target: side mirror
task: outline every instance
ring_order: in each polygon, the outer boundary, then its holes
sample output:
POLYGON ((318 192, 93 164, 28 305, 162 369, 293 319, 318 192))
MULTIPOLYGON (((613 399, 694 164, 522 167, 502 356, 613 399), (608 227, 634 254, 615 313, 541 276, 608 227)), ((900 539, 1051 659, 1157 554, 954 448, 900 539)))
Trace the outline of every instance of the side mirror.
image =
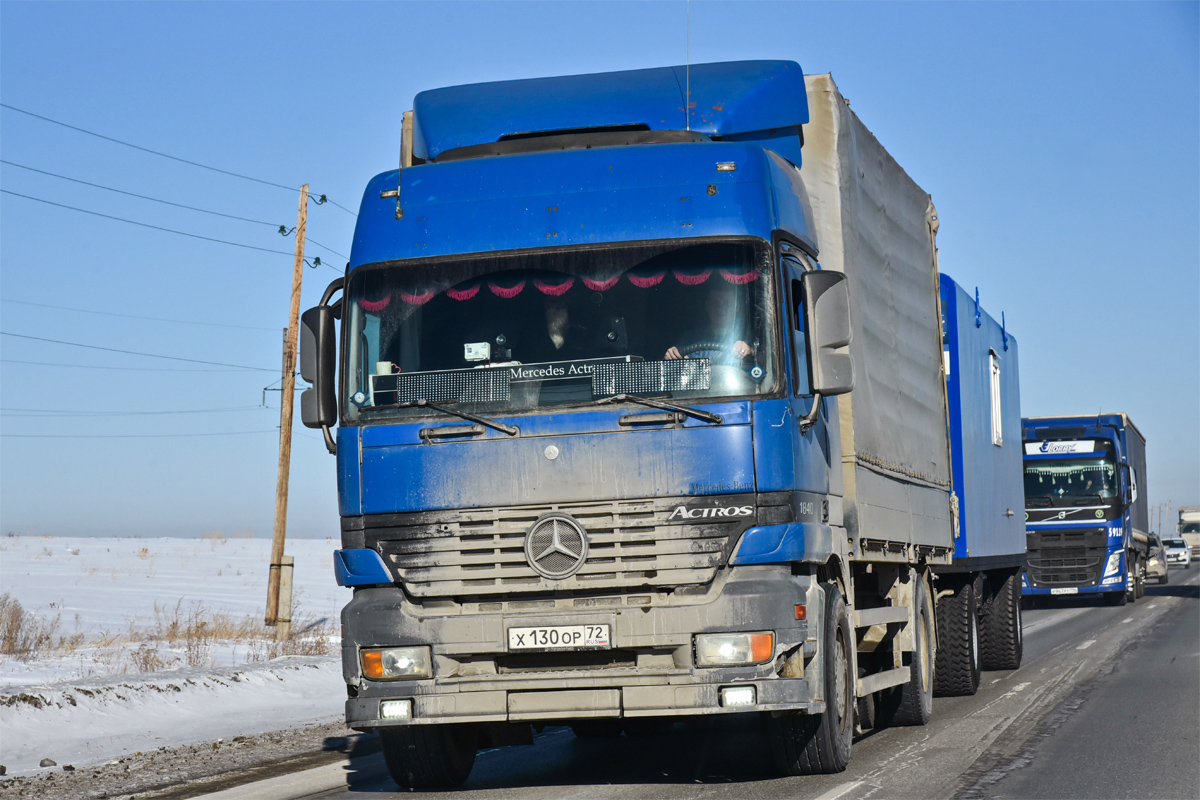
POLYGON ((338 413, 336 390, 336 331, 333 308, 326 305, 321 305, 305 311, 301 318, 300 343, 300 369, 302 377, 312 384, 312 388, 305 390, 301 396, 301 416, 305 427, 327 429, 337 423, 338 413))
POLYGON ((851 354, 835 352, 851 343, 852 337, 848 285, 845 274, 824 270, 805 272, 801 277, 805 325, 808 336, 808 356, 809 386, 812 391, 823 396, 833 396, 850 392, 854 386, 854 364, 851 354))

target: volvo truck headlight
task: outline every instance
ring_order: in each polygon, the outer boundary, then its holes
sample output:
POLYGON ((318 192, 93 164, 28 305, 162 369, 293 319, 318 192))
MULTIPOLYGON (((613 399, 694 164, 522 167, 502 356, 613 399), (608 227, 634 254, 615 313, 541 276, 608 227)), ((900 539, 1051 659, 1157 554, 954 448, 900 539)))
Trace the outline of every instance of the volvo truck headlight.
POLYGON ((1119 570, 1120 564, 1121 552, 1118 551, 1111 554, 1106 565, 1104 573, 1105 578, 1114 574, 1119 570))
POLYGON ((696 665, 702 667, 729 666, 747 665, 764 662, 772 658, 774 651, 773 632, 755 632, 749 633, 715 634, 703 634, 695 636, 696 665))
POLYGON ((426 646, 416 647, 378 648, 363 649, 360 654, 363 673, 370 680, 382 681, 429 678, 432 674, 430 648, 426 646))

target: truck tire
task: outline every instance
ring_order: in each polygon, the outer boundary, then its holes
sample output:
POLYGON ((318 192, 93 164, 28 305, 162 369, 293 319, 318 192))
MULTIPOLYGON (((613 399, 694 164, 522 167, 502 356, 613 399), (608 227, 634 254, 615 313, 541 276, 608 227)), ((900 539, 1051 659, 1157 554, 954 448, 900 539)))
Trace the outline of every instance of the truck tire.
POLYGON ((823 659, 825 711, 814 715, 792 712, 767 718, 772 755, 778 770, 786 775, 825 774, 842 772, 849 763, 856 702, 852 649, 856 642, 842 594, 835 584, 825 584, 825 616, 823 627, 824 636, 819 656, 823 659))
POLYGON ((978 622, 978 604, 973 584, 966 584, 955 594, 942 597, 936 604, 937 647, 934 673, 934 695, 939 696, 965 696, 974 695, 979 687, 981 674, 980 645, 978 622))
POLYGON ((910 662, 910 678, 908 683, 880 693, 883 699, 880 717, 884 726, 905 725, 909 726, 924 725, 931 719, 933 690, 933 667, 936 656, 934 641, 934 629, 933 610, 924 578, 918 578, 914 594, 915 610, 914 648, 910 662))
POLYGON ((416 725, 381 729, 380 734, 383 752, 389 774, 399 787, 409 789, 443 789, 456 788, 465 782, 474 764, 478 741, 478 732, 474 724, 454 725, 416 725))
POLYGON ((1135 599, 1144 597, 1145 593, 1146 577, 1147 571, 1145 561, 1139 557, 1137 565, 1135 584, 1135 599))
POLYGON ((1019 668, 1023 657, 1023 635, 1021 613, 1021 589, 1020 570, 1007 577, 997 593, 988 604, 980 626, 981 667, 985 670, 1011 670, 1019 668))

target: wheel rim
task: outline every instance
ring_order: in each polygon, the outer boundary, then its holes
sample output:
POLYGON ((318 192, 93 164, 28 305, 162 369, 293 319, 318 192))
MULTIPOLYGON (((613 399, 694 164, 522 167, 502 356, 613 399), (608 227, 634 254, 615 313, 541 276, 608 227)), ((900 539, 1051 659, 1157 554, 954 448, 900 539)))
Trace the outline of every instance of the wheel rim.
POLYGON ((834 698, 837 705, 838 721, 838 730, 843 730, 851 716, 847 708, 849 693, 849 660, 846 655, 845 639, 840 628, 836 640, 836 647, 834 655, 835 680, 834 693, 834 698))
POLYGON ((921 674, 922 692, 929 692, 932 682, 932 673, 933 665, 929 645, 930 637, 927 629, 928 623, 928 615, 922 605, 920 623, 917 627, 917 634, 918 640, 916 644, 922 656, 921 674))

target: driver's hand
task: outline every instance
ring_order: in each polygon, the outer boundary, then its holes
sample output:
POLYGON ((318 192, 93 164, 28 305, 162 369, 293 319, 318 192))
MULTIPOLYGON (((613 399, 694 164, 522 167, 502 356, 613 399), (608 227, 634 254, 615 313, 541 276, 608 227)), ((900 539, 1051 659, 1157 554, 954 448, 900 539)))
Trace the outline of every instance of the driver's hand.
POLYGON ((754 354, 754 350, 746 343, 740 340, 735 343, 731 349, 733 355, 738 358, 746 358, 754 354))
POLYGON ((684 357, 676 346, 671 346, 666 352, 664 358, 667 360, 679 360, 684 358, 684 357))

